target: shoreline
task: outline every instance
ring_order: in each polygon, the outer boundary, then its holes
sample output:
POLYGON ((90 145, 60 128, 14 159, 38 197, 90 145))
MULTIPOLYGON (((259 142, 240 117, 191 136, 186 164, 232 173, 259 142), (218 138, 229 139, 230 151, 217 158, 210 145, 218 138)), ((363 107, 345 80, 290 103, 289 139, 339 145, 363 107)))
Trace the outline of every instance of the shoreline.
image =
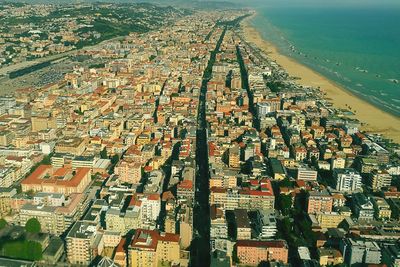
POLYGON ((396 125, 400 125, 400 118, 386 112, 360 98, 348 90, 330 80, 321 74, 315 71, 294 59, 280 53, 278 47, 263 38, 261 34, 250 22, 257 14, 256 13, 240 22, 244 37, 249 43, 253 43, 258 47, 272 60, 285 69, 290 76, 300 78, 295 81, 304 86, 320 87, 320 90, 325 93, 325 99, 332 103, 335 108, 340 108, 347 109, 347 105, 353 108, 350 110, 357 112, 352 117, 357 119, 365 125, 361 126, 360 130, 372 133, 382 134, 384 137, 393 139, 395 142, 400 143, 400 128, 396 128, 396 125))

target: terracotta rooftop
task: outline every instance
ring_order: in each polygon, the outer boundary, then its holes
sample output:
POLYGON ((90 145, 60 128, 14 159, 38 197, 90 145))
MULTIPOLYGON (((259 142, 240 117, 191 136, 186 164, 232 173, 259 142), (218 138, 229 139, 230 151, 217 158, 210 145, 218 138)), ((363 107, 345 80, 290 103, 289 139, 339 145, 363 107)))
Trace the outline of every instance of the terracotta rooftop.
POLYGON ((41 165, 35 169, 28 177, 21 182, 21 184, 40 184, 44 183, 49 184, 53 184, 61 186, 77 186, 86 175, 90 172, 90 168, 77 168, 74 175, 71 167, 63 167, 58 169, 54 169, 51 165, 41 165), (71 174, 71 178, 65 176, 71 174))
POLYGON ((132 240, 130 245, 132 249, 139 248, 152 250, 156 250, 159 241, 166 242, 179 242, 180 238, 181 237, 177 234, 167 233, 160 233, 156 230, 154 230, 138 229, 135 234, 134 238, 132 240))
POLYGON ((286 242, 282 240, 268 241, 247 240, 238 240, 236 244, 239 247, 266 247, 264 248, 270 247, 283 248, 287 248, 287 244, 286 242))

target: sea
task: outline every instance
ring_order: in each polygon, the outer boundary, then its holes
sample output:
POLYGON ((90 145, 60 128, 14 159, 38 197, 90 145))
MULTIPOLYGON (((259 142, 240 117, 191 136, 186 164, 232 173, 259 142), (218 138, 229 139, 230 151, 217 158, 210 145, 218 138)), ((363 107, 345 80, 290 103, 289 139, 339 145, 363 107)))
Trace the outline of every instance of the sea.
POLYGON ((341 7, 332 6, 328 7, 320 6, 316 7, 310 6, 273 6, 257 7, 258 15, 250 22, 260 32, 265 39, 273 43, 281 53, 293 58, 340 85, 359 97, 384 110, 396 116, 400 116, 400 6, 349 6, 341 7))

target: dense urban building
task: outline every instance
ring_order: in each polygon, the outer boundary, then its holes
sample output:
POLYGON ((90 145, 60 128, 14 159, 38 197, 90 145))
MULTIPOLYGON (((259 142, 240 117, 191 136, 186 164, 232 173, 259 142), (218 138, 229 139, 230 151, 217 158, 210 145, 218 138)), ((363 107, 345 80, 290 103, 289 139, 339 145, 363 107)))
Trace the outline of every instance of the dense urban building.
MULTIPOLYGON (((0 7, 0 178, 0 266, 111 266, 144 267, 181 266, 327 266, 345 264, 352 266, 397 266, 400 261, 400 158, 400 146, 384 136, 367 131, 367 124, 358 120, 358 114, 369 111, 356 110, 348 105, 336 107, 322 87, 308 86, 285 70, 249 25, 256 12, 215 2, 216 9, 203 9, 201 1, 183 7, 161 6, 148 3, 109 3, 30 4, 5 2, 0 7)), ((294 45, 289 50, 303 56, 294 45)))

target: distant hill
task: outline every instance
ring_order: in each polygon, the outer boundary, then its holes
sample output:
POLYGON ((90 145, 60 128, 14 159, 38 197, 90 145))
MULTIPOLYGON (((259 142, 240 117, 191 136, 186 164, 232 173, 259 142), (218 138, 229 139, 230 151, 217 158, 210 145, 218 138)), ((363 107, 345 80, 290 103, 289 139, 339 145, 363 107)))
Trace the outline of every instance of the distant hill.
POLYGON ((163 5, 175 5, 184 7, 201 8, 208 8, 212 9, 219 8, 237 8, 241 6, 240 1, 232 0, 234 1, 227 0, 229 1, 213 0, 199 0, 195 1, 189 0, 21 0, 5 1, 0 0, 0 3, 5 2, 10 2, 8 3, 17 2, 26 3, 30 4, 43 3, 65 4, 78 3, 137 3, 143 2, 160 4, 163 5))

